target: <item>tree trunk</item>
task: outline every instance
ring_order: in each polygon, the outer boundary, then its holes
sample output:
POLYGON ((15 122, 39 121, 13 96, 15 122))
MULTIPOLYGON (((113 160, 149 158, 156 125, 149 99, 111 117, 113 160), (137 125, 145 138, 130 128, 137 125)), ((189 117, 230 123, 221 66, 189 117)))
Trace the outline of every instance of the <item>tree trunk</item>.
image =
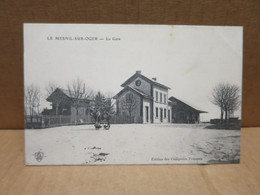
POLYGON ((225 121, 227 121, 227 118, 228 112, 226 108, 225 113, 225 121))
POLYGON ((221 109, 221 122, 223 122, 223 113, 224 115, 223 109, 221 109))
POLYGON ((76 121, 75 121, 77 125, 78 123, 78 106, 76 106, 76 121))
POLYGON ((129 117, 130 115, 129 119, 130 118, 129 122, 132 123, 132 112, 133 111, 129 110, 129 117))

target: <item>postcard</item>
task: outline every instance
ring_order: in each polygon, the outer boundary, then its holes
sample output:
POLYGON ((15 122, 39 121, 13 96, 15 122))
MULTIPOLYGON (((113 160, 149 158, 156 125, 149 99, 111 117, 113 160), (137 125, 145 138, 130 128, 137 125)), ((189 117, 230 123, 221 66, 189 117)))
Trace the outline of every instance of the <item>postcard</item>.
POLYGON ((154 25, 98 24, 49 24, 28 23, 24 25, 24 111, 25 133, 25 165, 105 165, 128 164, 195 164, 240 163, 240 133, 242 90, 243 27, 233 26, 154 25))

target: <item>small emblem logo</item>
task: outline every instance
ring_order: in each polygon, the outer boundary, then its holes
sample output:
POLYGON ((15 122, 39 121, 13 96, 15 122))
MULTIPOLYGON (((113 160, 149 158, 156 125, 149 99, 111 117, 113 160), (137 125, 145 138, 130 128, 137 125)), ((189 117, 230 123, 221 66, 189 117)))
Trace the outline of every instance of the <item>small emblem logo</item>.
POLYGON ((39 151, 40 152, 35 152, 35 155, 34 153, 35 158, 38 162, 42 161, 43 157, 44 157, 44 153, 39 151))

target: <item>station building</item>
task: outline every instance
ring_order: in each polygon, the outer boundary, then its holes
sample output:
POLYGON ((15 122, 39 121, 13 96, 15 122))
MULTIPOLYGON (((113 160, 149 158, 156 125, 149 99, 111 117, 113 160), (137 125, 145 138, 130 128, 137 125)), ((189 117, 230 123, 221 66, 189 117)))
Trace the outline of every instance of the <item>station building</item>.
POLYGON ((137 72, 133 75, 122 84, 123 89, 119 93, 114 96, 114 99, 116 99, 116 107, 117 115, 124 119, 128 120, 132 123, 171 123, 171 108, 168 102, 168 91, 170 88, 158 82, 156 78, 151 79, 143 75, 140 71, 135 71, 137 72))
POLYGON ((157 78, 149 78, 143 75, 140 70, 135 73, 120 86, 124 88, 118 93, 113 97, 116 101, 116 114, 119 119, 120 123, 200 123, 200 114, 203 113, 208 113, 201 110, 174 97, 173 96, 169 97, 168 93, 170 89, 169 87, 161 83, 157 82, 157 78))

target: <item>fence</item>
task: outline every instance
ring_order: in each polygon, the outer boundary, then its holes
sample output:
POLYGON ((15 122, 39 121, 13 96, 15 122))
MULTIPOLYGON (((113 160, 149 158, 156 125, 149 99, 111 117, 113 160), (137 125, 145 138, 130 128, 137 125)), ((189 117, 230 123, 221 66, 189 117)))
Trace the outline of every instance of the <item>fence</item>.
MULTIPOLYGON (((55 127, 59 126, 74 125, 88 124, 92 124, 96 121, 90 115, 68 116, 62 115, 48 116, 44 116, 38 115, 40 116, 34 115, 36 116, 25 116, 25 128, 30 129, 37 129, 55 127)), ((131 116, 133 117, 126 116, 112 115, 110 121, 111 124, 125 124, 138 123, 142 123, 142 118, 139 116, 131 116)))
POLYGON ((71 116, 60 115, 50 116, 38 116, 34 115, 36 116, 25 116, 25 128, 30 129, 36 129, 54 127, 59 126, 72 125, 76 125, 93 123, 94 122, 91 116, 87 115, 71 116))
POLYGON ((24 119, 25 127, 25 128, 30 129, 37 129, 42 128, 42 122, 43 124, 42 117, 40 116, 28 116, 26 115, 24 119))

